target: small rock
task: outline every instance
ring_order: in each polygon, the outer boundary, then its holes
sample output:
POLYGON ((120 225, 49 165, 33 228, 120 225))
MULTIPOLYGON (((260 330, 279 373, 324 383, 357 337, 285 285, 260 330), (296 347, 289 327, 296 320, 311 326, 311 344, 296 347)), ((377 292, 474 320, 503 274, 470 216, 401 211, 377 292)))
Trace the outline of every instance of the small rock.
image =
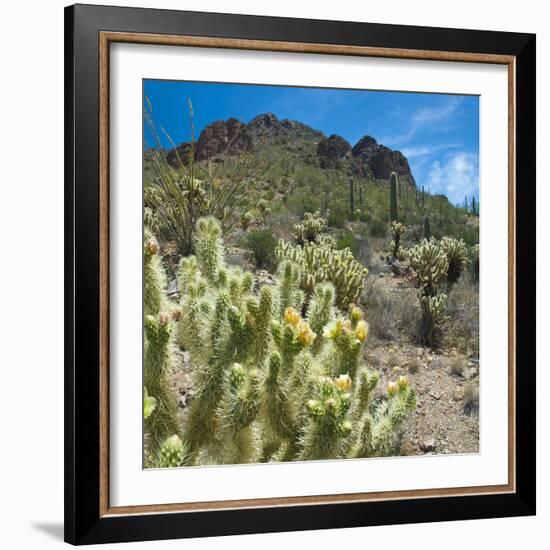
POLYGON ((464 378, 468 379, 469 380, 474 378, 478 376, 478 372, 476 368, 474 367, 467 369, 465 373, 464 374, 464 378))
POLYGON ((423 440, 420 445, 421 450, 425 452, 431 452, 435 451, 436 445, 435 439, 431 438, 426 438, 428 439, 423 440))
POLYGON ((181 408, 185 408, 187 403, 187 393, 181 395, 178 400, 178 406, 181 408))
POLYGON ((432 391, 429 393, 430 397, 431 397, 436 400, 440 400, 441 396, 441 394, 435 391, 432 391))

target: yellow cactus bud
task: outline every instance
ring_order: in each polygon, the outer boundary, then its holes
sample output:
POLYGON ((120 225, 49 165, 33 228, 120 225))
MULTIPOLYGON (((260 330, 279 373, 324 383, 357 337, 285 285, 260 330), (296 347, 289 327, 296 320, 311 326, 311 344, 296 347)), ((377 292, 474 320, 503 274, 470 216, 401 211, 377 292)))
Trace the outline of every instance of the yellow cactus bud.
POLYGON ((367 323, 363 320, 360 320, 357 324, 355 331, 355 334, 357 338, 360 342, 364 342, 367 339, 369 327, 367 323))
POLYGON ((391 396, 395 394, 397 392, 398 388, 398 384, 395 382, 390 381, 387 386, 387 392, 389 396, 391 396))
POLYGON ((408 379, 406 376, 399 376, 397 384, 400 390, 401 390, 405 389, 408 385, 409 384, 408 379))
POLYGON ((284 320, 289 324, 296 327, 300 323, 301 319, 300 315, 295 309, 291 307, 287 307, 285 310, 284 315, 284 320))
POLYGON ((351 377, 347 374, 343 374, 338 377, 335 381, 335 385, 342 391, 349 392, 351 391, 352 383, 351 377))
POLYGON ((353 322, 358 322, 362 320, 364 316, 362 309, 357 306, 353 305, 352 309, 351 307, 350 317, 353 322))
POLYGON ((298 326, 299 333, 298 338, 303 345, 310 346, 316 338, 316 333, 314 333, 308 323, 304 321, 301 321, 298 326))

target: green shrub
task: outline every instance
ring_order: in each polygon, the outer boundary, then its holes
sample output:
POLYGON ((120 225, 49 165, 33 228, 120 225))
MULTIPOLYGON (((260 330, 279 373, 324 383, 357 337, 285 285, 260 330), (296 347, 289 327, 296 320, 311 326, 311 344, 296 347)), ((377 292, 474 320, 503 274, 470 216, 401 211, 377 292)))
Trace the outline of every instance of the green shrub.
POLYGON ((251 252, 254 263, 257 268, 272 270, 276 263, 275 250, 277 244, 277 240, 270 229, 258 229, 260 230, 251 231, 246 238, 246 246, 251 252))
POLYGON ((337 228, 343 228, 347 219, 348 219, 349 214, 348 210, 342 203, 339 202, 332 204, 329 210, 328 223, 329 226, 337 228))

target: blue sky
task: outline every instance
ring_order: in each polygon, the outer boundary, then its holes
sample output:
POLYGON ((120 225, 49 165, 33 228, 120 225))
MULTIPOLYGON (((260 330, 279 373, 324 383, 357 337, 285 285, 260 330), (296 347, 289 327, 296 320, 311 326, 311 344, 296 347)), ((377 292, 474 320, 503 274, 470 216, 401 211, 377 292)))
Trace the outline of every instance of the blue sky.
MULTIPOLYGON (((380 143, 403 152, 408 159, 418 186, 423 185, 433 193, 444 193, 453 204, 462 204, 465 196, 479 198, 479 100, 477 96, 354 90, 347 90, 170 81, 144 80, 144 95, 150 99, 156 124, 163 127, 175 143, 189 140, 191 135, 187 102, 189 97, 193 105, 196 137, 206 125, 216 120, 234 117, 246 123, 259 113, 273 112, 280 118, 298 120, 328 134, 340 134, 353 145, 364 135, 371 135, 380 143)), ((170 147, 167 137, 161 136, 164 146, 170 147)))

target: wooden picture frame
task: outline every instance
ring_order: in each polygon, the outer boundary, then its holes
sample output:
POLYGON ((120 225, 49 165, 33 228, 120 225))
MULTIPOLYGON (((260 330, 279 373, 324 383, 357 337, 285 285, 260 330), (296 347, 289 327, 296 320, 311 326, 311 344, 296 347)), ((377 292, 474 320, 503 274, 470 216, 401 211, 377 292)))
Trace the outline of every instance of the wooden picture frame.
POLYGON ((528 515, 535 514, 535 52, 535 35, 525 34, 403 26, 80 5, 65 10, 65 363, 65 541, 80 544, 329 528, 528 515), (508 131, 509 317, 509 425, 508 484, 495 486, 279 498, 123 507, 111 507, 109 501, 109 76, 109 47, 115 42, 219 48, 503 64, 508 67, 509 81, 508 131))

